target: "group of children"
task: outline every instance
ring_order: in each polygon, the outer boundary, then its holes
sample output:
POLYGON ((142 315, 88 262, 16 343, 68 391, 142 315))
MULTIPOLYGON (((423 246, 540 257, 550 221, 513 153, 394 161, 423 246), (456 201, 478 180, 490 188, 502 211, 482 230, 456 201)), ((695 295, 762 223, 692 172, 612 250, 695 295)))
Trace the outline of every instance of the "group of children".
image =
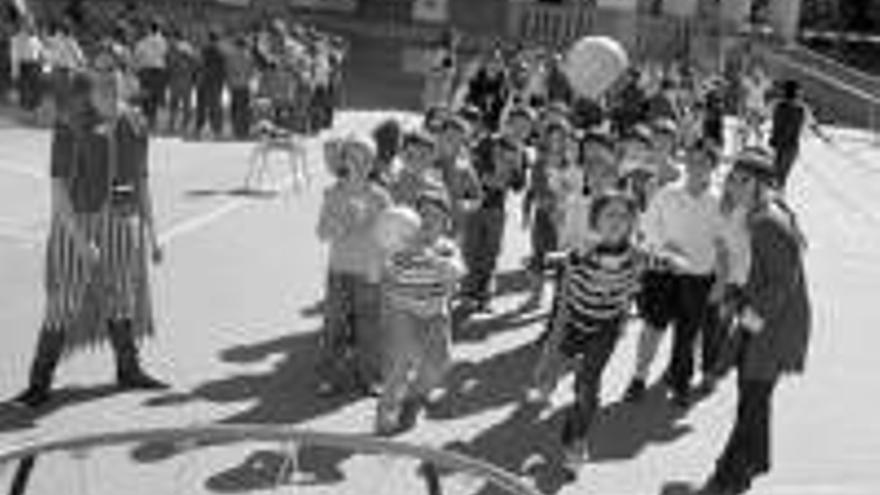
MULTIPOLYGON (((635 307, 644 324, 626 400, 639 401, 645 394, 650 367, 666 329, 673 329, 672 357, 663 378, 674 406, 687 407, 694 397, 695 354, 700 343, 703 390, 711 390, 730 364, 726 358, 727 317, 735 313, 736 287, 745 283, 749 260, 744 214, 724 206, 714 182, 722 162, 716 87, 711 85, 686 91, 681 83, 666 78, 636 111, 613 106, 633 102, 613 97, 597 104, 599 119, 578 119, 579 102, 563 98, 519 98, 506 86, 503 110, 497 113, 486 94, 467 95, 456 110, 437 106, 428 110, 421 128, 403 131, 398 123, 388 121, 375 131, 375 144, 353 137, 329 142, 326 159, 337 180, 326 192, 318 234, 331 244, 319 392, 331 394, 353 389, 380 396, 375 428, 383 435, 400 431, 418 408, 444 398, 443 375, 449 364, 454 309, 467 316, 492 312, 492 281, 503 243, 511 193, 523 193, 522 226, 531 233, 532 253, 527 265, 532 293, 523 304, 533 310, 541 305, 548 279, 556 290, 532 384, 523 394, 529 402, 545 403, 563 371, 576 370, 575 402, 567 414, 562 438, 567 466, 573 470, 584 460, 590 421, 598 406, 602 374, 635 307), (691 105, 683 115, 672 95, 685 90, 691 105), (663 99, 675 113, 658 109, 663 99)), ((508 78, 504 65, 492 66, 493 77, 508 78)), ((470 89, 473 94, 488 91, 485 80, 470 89)))

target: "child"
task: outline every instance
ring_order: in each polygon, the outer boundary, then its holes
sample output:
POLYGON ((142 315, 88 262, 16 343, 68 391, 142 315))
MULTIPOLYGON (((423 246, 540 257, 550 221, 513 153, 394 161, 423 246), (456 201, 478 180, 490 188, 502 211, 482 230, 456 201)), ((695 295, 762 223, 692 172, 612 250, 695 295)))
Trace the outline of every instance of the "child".
POLYGON ((572 475, 583 461, 586 450, 586 438, 594 415, 599 405, 602 372, 612 356, 633 300, 640 287, 641 276, 649 264, 663 266, 660 260, 649 255, 634 245, 633 238, 638 213, 634 201, 623 193, 611 191, 598 194, 592 205, 589 222, 598 237, 596 244, 585 251, 568 253, 564 262, 558 312, 554 315, 547 349, 560 351, 568 360, 576 361, 575 403, 565 416, 562 440, 565 451, 565 469, 572 475))
POLYGON ((400 154, 400 168, 394 172, 388 187, 395 204, 407 206, 414 206, 419 195, 427 188, 433 186, 443 186, 442 176, 437 169, 433 167, 436 151, 436 141, 433 136, 423 131, 413 131, 405 134, 402 139, 400 154))
POLYGON ((321 381, 317 390, 320 395, 334 395, 351 386, 368 387, 378 382, 381 368, 377 337, 379 320, 381 252, 373 234, 373 228, 380 213, 392 203, 385 190, 366 180, 375 155, 367 142, 349 138, 328 148, 328 164, 335 173, 338 180, 325 191, 318 229, 318 238, 330 244, 329 271, 327 285, 325 322, 318 371, 321 381), (354 375, 354 384, 350 379, 354 375))
POLYGON ((451 220, 449 202, 442 190, 436 189, 422 194, 417 203, 418 216, 408 229, 403 229, 402 249, 390 253, 383 271, 383 319, 387 342, 386 349, 388 353, 384 388, 378 405, 376 428, 378 434, 393 434, 401 429, 405 415, 410 417, 421 402, 432 398, 432 393, 439 390, 449 365, 449 349, 451 338, 450 300, 455 292, 457 281, 466 273, 461 256, 453 242, 444 235, 451 220))
POLYGON ((638 400, 644 395, 647 375, 665 329, 672 323, 674 331, 672 359, 664 378, 672 393, 673 403, 682 407, 689 405, 694 359, 694 343, 704 329, 709 309, 709 298, 722 252, 719 246, 723 233, 719 202, 710 189, 712 177, 719 160, 718 151, 707 141, 701 140, 689 151, 684 184, 667 186, 660 190, 650 199, 647 210, 642 217, 642 230, 647 244, 660 251, 676 253, 690 261, 688 269, 674 274, 650 272, 646 276, 644 293, 640 295, 639 308, 645 324, 638 346, 634 377, 626 393, 627 400, 638 400))
POLYGON ((491 283, 501 251, 506 221, 506 209, 508 192, 523 190, 525 183, 522 166, 522 148, 512 139, 500 135, 486 140, 477 147, 475 154, 476 169, 483 187, 483 198, 479 206, 466 217, 463 247, 465 259, 468 266, 468 274, 463 283, 462 292, 468 309, 479 312, 490 312, 491 283))
POLYGON ((554 121, 547 125, 534 167, 532 168, 523 204, 523 227, 531 232, 532 254, 528 264, 533 277, 531 303, 539 302, 543 298, 545 262, 546 255, 557 249, 559 240, 560 219, 564 202, 563 196, 578 188, 577 177, 579 170, 573 162, 570 152, 571 128, 563 121, 554 121), (566 176, 569 180, 562 180, 566 176))

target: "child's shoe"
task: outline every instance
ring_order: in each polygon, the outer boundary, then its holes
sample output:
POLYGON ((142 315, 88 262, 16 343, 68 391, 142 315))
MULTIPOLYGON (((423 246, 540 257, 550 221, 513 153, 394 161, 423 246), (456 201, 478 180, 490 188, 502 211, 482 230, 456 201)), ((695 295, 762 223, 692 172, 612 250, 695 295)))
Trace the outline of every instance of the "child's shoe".
POLYGON ((565 473, 567 478, 572 479, 576 479, 579 472, 587 460, 586 447, 586 442, 582 440, 581 441, 577 441, 568 446, 564 447, 563 456, 563 464, 562 468, 565 473))
POLYGON ((644 380, 640 379, 633 379, 627 388, 624 395, 624 402, 633 403, 641 402, 643 400, 646 393, 646 385, 644 380))

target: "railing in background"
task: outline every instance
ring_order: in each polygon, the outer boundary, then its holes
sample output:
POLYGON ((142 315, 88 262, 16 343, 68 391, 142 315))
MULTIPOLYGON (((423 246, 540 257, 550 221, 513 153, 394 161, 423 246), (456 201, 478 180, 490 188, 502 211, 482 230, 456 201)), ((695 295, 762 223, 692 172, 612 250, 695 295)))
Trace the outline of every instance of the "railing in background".
MULTIPOLYGON (((217 425, 211 426, 128 431, 93 435, 26 446, 0 454, 0 468, 7 467, 14 463, 18 463, 13 490, 13 495, 25 495, 29 478, 35 472, 36 462, 40 457, 59 453, 84 454, 102 448, 119 447, 134 444, 168 443, 177 446, 189 446, 194 449, 200 446, 246 442, 278 443, 291 458, 285 460, 285 465, 295 472, 299 465, 299 454, 303 448, 314 447, 335 449, 355 453, 416 459, 422 461, 427 493, 431 495, 443 495, 439 470, 463 473, 486 481, 503 493, 513 495, 542 495, 539 491, 527 485, 516 476, 488 463, 455 453, 365 436, 322 433, 297 430, 284 426, 217 425)), ((277 488, 286 488, 279 480, 277 488)), ((81 462, 87 461, 80 454, 81 462)))
MULTIPOLYGON (((795 79, 801 82, 806 96, 813 106, 820 120, 836 124, 868 129, 873 135, 875 144, 880 145, 880 91, 874 92, 840 77, 841 66, 830 70, 827 66, 800 59, 796 54, 803 50, 798 48, 790 49, 764 45, 759 53, 767 64, 773 76, 778 79, 795 79)), ((847 68, 848 72, 856 69, 847 68)), ((822 62, 828 64, 829 60, 822 62)))
POLYGON ((667 60, 679 58, 687 55, 691 39, 691 25, 686 21, 668 16, 641 15, 630 12, 599 8, 592 2, 572 0, 555 4, 544 3, 533 0, 511 0, 508 6, 508 37, 521 42, 563 48, 584 35, 604 35, 613 37, 622 43, 636 59, 667 60))
POLYGON ((595 10, 588 2, 578 1, 572 1, 555 4, 538 3, 533 0, 511 0, 508 6, 508 36, 521 41, 559 47, 563 47, 593 30, 595 10))

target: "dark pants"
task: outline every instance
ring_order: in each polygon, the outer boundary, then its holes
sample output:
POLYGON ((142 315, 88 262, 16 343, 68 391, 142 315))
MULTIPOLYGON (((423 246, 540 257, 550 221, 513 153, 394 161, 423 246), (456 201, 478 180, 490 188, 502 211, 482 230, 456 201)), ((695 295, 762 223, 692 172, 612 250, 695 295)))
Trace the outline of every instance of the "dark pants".
POLYGON ((463 282, 462 292, 466 296, 481 301, 488 301, 491 296, 491 281, 497 266, 497 262, 500 255, 506 218, 505 211, 501 208, 489 208, 476 210, 465 218, 463 251, 468 273, 463 282))
POLYGON ((319 86, 314 89, 312 99, 312 130, 319 131, 329 129, 332 125, 332 118, 333 104, 331 91, 329 86, 319 86))
POLYGON ((755 477, 770 471, 771 425, 772 401, 776 380, 756 380, 744 379, 741 375, 738 385, 738 398, 736 419, 725 449, 716 464, 715 481, 723 486, 734 486, 749 482, 755 477))
POLYGON ((220 136, 223 132, 223 115, 222 100, 223 86, 214 84, 201 84, 198 89, 196 115, 196 130, 199 134, 203 129, 206 122, 210 124, 211 129, 215 136, 220 136))
POLYGON ((777 182, 780 188, 785 188, 794 164, 799 156, 799 146, 795 145, 791 146, 779 147, 775 148, 775 170, 777 174, 777 182))
POLYGON ((669 382, 673 391, 683 395, 689 391, 694 369, 695 344, 706 324, 709 307, 708 297, 713 281, 712 276, 675 275, 674 280, 674 295, 673 344, 671 361, 668 371, 669 382))
POLYGON ((231 88, 231 117, 233 132, 234 136, 238 139, 245 139, 250 135, 251 121, 251 113, 250 108, 251 102, 250 89, 246 87, 231 88))
POLYGON ((593 334, 572 334, 563 340, 561 352, 569 357, 576 357, 579 361, 575 376, 575 401, 572 407, 566 412, 562 435, 562 441, 565 446, 570 446, 575 443, 586 439, 594 416, 599 406, 602 374, 614 351, 620 335, 619 329, 615 324, 614 328, 603 329, 593 334))
POLYGON ((20 68, 20 74, 18 84, 20 103, 21 108, 28 111, 32 111, 38 108, 42 102, 43 92, 43 75, 41 63, 35 62, 22 62, 20 68))
POLYGON ((326 307, 317 371, 322 379, 340 387, 355 386, 356 382, 367 383, 377 383, 381 380, 383 344, 381 336, 381 291, 379 285, 367 281, 365 277, 352 274, 330 272, 327 282, 326 307))
POLYGON ((167 71, 160 68, 148 68, 141 70, 138 74, 138 78, 142 87, 143 93, 142 107, 145 116, 151 129, 155 129, 157 114, 160 107, 164 104, 167 85, 167 71))
POLYGON ((532 257, 531 268, 538 272, 543 272, 545 263, 544 262, 546 255, 556 250, 558 243, 558 237, 556 224, 552 216, 551 210, 544 208, 539 208, 535 211, 533 223, 531 229, 531 239, 532 257))
POLYGON ((192 116, 193 110, 192 105, 193 87, 172 87, 169 101, 170 125, 173 130, 188 131, 192 121, 192 116))
POLYGON ((727 337, 731 323, 729 318, 723 318, 719 305, 709 305, 706 315, 701 341, 702 355, 701 364, 701 368, 704 375, 718 375, 723 374, 722 356, 724 352, 724 347, 727 342, 727 337))

